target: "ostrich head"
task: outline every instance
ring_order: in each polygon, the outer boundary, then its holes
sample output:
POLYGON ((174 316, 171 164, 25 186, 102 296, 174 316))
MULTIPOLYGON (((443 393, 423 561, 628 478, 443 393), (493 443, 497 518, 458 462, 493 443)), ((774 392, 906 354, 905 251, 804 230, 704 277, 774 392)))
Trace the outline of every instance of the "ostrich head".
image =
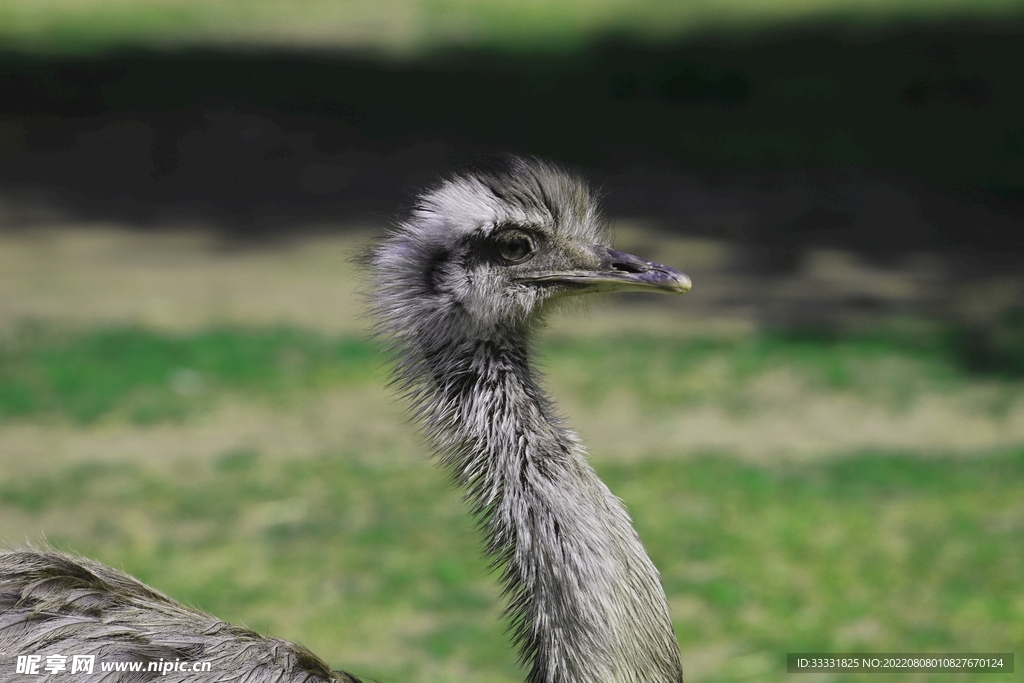
POLYGON ((586 183, 562 170, 540 161, 511 158, 506 169, 455 176, 421 195, 411 214, 371 255, 374 306, 387 334, 431 339, 448 330, 476 339, 502 337, 527 326, 551 299, 583 293, 637 290, 683 293, 690 289, 688 276, 671 268, 609 248, 609 230, 586 183))

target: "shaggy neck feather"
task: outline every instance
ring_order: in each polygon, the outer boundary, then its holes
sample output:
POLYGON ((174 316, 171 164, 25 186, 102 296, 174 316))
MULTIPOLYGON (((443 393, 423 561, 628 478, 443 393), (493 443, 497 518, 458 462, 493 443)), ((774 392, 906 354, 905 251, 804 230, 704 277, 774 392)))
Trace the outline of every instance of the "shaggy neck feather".
POLYGON ((495 565, 500 566, 515 637, 524 663, 530 665, 529 683, 680 683, 682 675, 677 644, 659 578, 623 506, 592 470, 575 435, 561 425, 535 379, 528 360, 529 338, 525 328, 496 340, 447 340, 420 351, 426 381, 418 387, 419 415, 437 446, 443 462, 466 490, 466 496, 481 521, 495 565))

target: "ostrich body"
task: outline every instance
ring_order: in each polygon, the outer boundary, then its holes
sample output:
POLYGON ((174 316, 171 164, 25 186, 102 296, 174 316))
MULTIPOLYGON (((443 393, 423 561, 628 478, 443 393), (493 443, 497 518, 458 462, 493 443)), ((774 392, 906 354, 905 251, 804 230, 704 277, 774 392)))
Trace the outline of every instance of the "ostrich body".
MULTIPOLYGON (((682 679, 678 647, 660 580, 624 508, 592 470, 577 439, 555 415, 529 360, 532 333, 551 303, 584 292, 630 290, 686 292, 691 284, 683 273, 609 248, 607 229, 584 182, 543 162, 511 159, 508 170, 457 175, 421 195, 411 215, 365 257, 371 273, 370 294, 379 329, 397 359, 394 378, 444 466, 462 488, 484 534, 486 550, 501 573, 513 634, 531 683, 679 683, 682 679)), ((130 577, 100 564, 51 551, 15 550, 0 555, 0 681, 22 680, 15 672, 14 656, 34 653, 97 654, 97 661, 211 661, 211 671, 149 675, 164 681, 356 681, 331 669, 301 646, 255 634, 179 604, 130 577)), ((147 681, 146 674, 106 674, 106 681, 147 681)), ((49 676, 59 681, 87 680, 77 673, 49 676)))

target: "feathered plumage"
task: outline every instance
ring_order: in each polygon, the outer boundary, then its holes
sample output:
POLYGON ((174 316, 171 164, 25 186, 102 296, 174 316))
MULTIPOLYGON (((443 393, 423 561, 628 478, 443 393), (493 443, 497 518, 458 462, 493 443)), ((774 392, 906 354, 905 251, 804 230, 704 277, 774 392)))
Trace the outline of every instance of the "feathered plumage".
POLYGON ((130 683, 159 680, 174 683, 218 681, 244 683, 359 683, 355 678, 331 668, 303 647, 277 638, 269 638, 186 607, 129 576, 90 560, 48 550, 22 549, 0 553, 0 681, 34 681, 130 683), (42 655, 37 674, 18 673, 18 656, 42 655), (102 672, 102 663, 142 663, 141 671, 102 672), (210 671, 168 670, 164 663, 210 663, 210 671), (73 670, 73 655, 93 656, 91 674, 73 670), (63 670, 46 673, 48 655, 64 655, 63 670))

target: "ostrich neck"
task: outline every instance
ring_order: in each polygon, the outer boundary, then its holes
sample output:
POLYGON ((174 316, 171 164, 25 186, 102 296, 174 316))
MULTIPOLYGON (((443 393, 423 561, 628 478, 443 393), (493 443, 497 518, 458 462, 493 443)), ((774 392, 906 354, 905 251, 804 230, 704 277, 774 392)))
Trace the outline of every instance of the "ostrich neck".
POLYGON ((529 683, 679 683, 682 679, 678 648, 659 578, 623 506, 592 470, 575 435, 562 425, 533 375, 528 359, 529 341, 526 332, 497 340, 465 340, 446 344, 435 354, 427 353, 425 360, 433 380, 421 403, 422 417, 446 465, 466 490, 466 497, 483 523, 488 552, 503 569, 502 578, 509 599, 508 610, 523 663, 530 665, 529 683))

